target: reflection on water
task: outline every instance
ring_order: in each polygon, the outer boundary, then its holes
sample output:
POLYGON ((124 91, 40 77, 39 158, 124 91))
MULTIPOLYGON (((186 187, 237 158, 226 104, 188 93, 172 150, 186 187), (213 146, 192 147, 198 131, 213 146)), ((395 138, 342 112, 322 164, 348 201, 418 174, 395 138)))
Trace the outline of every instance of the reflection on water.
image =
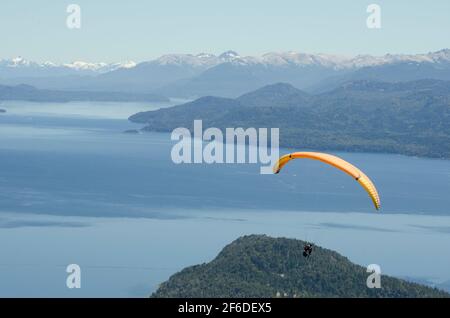
POLYGON ((450 162, 393 155, 340 153, 338 154, 368 172, 379 188, 383 206, 381 214, 374 212, 367 194, 352 179, 338 171, 317 162, 299 161, 285 168, 282 174, 273 176, 259 174, 259 165, 174 165, 170 159, 171 142, 168 134, 123 135, 125 129, 141 127, 127 122, 128 110, 139 111, 148 109, 142 104, 120 105, 114 104, 70 103, 55 111, 56 104, 8 103, 1 106, 9 111, 0 115, 0 241, 5 243, 0 245, 0 296, 147 296, 158 284, 183 267, 211 260, 224 245, 241 235, 261 233, 312 240, 318 244, 338 251, 360 264, 378 263, 385 273, 405 277, 417 277, 442 281, 449 280, 450 257, 447 246, 450 233, 450 162), (65 289, 65 265, 76 262, 82 267, 83 281, 81 290, 65 289))

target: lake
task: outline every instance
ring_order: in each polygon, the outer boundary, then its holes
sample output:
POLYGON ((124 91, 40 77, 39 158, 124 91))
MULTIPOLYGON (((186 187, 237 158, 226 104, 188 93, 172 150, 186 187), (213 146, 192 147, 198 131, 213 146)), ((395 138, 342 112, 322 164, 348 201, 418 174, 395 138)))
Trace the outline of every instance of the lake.
POLYGON ((146 297, 171 275, 184 267, 209 261, 227 244, 241 235, 260 234, 305 239, 339 252, 360 265, 379 264, 383 273, 450 287, 450 253, 448 247, 450 236, 450 161, 381 154, 335 153, 366 171, 378 187, 382 204, 381 212, 375 212, 367 195, 354 180, 341 172, 318 162, 301 160, 291 163, 278 175, 261 175, 257 164, 173 164, 169 154, 174 143, 166 133, 124 134, 125 130, 142 128, 127 121, 127 117, 137 112, 171 106, 182 101, 167 103, 47 103, 5 102, 0 106, 8 112, 0 115, 0 296, 119 297, 146 297), (66 285, 66 266, 73 263, 80 265, 82 272, 82 288, 69 290, 66 285))

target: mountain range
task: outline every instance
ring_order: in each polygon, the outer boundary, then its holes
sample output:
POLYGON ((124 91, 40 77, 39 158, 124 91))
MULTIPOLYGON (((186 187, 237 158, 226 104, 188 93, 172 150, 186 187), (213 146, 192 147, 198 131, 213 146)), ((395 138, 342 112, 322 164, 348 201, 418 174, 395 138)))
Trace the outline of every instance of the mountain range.
POLYGON ((169 132, 178 127, 192 128, 194 120, 199 119, 203 120, 203 127, 216 127, 224 131, 227 127, 259 128, 264 127, 268 128, 275 127, 280 129, 280 146, 302 149, 394 153, 439 158, 450 158, 450 81, 426 80, 394 83, 360 80, 346 83, 328 92, 312 95, 285 83, 272 84, 243 95, 235 99, 219 97, 206 96, 185 104, 153 111, 139 113, 130 117, 131 121, 145 125, 144 130, 169 132))
POLYGON ((164 55, 156 59, 139 63, 132 62, 118 63, 94 63, 78 62, 63 64, 30 62, 20 58, 0 61, 0 83, 6 85, 29 84, 38 88, 68 90, 135 91, 156 93, 171 97, 193 98, 210 95, 225 97, 235 97, 268 84, 279 82, 285 82, 311 93, 330 91, 346 82, 358 80, 375 80, 389 82, 410 81, 424 79, 433 79, 450 80, 450 49, 444 49, 439 51, 421 54, 387 54, 383 56, 360 55, 351 57, 328 54, 313 54, 294 52, 267 53, 260 56, 242 56, 231 50, 219 55, 205 53, 195 54, 172 54, 164 55))
POLYGON ((368 288, 366 284, 369 275, 364 267, 355 264, 336 252, 316 246, 309 258, 305 258, 302 253, 305 242, 299 240, 283 238, 273 238, 263 235, 250 235, 239 238, 225 247, 214 260, 210 262, 186 268, 170 277, 168 281, 162 283, 152 297, 159 298, 199 298, 206 297, 219 298, 258 297, 265 298, 284 297, 288 298, 323 297, 405 298, 450 297, 447 292, 381 274, 380 288, 368 288))
POLYGON ((120 63, 105 63, 103 62, 95 63, 79 61, 75 61, 70 63, 59 64, 48 61, 42 63, 31 61, 19 56, 14 58, 0 60, 0 74, 1 78, 41 77, 75 75, 93 75, 100 74, 123 68, 131 68, 136 66, 136 63, 131 61, 120 63))

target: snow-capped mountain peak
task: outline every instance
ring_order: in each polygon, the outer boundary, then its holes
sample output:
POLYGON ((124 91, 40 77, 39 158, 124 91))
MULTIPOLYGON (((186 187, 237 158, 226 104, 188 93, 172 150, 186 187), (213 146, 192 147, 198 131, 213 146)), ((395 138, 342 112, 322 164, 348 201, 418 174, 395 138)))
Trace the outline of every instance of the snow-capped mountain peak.
POLYGON ((98 73, 103 73, 111 71, 122 68, 126 68, 127 69, 135 67, 137 65, 134 61, 130 61, 115 63, 107 63, 101 62, 95 63, 80 61, 73 61, 75 62, 64 64, 62 65, 75 70, 84 71, 90 71, 98 73))
POLYGON ((201 59, 208 59, 215 58, 215 55, 214 54, 206 53, 202 53, 204 52, 197 54, 194 56, 201 59))
POLYGON ((202 53, 196 55, 190 54, 167 54, 160 57, 155 60, 146 63, 150 63, 162 65, 188 66, 196 68, 203 69, 216 65, 220 62, 216 56, 212 54, 202 53))
POLYGON ((57 64, 50 61, 46 61, 42 63, 39 65, 42 67, 55 67, 59 66, 57 64))
POLYGON ((134 68, 137 64, 136 62, 132 61, 126 61, 122 63, 119 63, 119 68, 130 69, 130 68, 134 68))
POLYGON ((7 60, 2 60, 3 63, 1 64, 4 64, 9 67, 14 67, 29 66, 32 64, 31 62, 27 60, 20 56, 7 60))
POLYGON ((230 50, 229 51, 223 52, 223 53, 219 55, 219 59, 227 61, 231 61, 235 59, 240 58, 240 56, 237 52, 230 50))
POLYGON ((71 63, 62 64, 66 67, 78 70, 91 70, 96 71, 100 69, 105 67, 108 64, 106 63, 101 63, 103 62, 97 63, 92 63, 80 61, 75 61, 71 63))
POLYGON ((433 61, 438 62, 446 62, 450 61, 450 49, 443 49, 438 51, 429 53, 429 54, 433 60, 433 61))
POLYGON ((336 55, 317 53, 319 54, 312 54, 290 51, 286 52, 281 52, 279 53, 273 52, 265 54, 261 57, 261 62, 267 65, 276 66, 295 66, 299 67, 306 66, 320 66, 334 68, 338 68, 342 66, 349 58, 347 57, 336 55))

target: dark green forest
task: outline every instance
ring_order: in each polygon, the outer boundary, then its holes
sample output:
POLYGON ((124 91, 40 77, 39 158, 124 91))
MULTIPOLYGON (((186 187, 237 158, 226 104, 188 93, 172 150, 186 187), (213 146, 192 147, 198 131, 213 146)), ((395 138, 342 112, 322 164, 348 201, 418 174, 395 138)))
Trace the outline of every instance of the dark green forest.
POLYGON ((234 99, 214 97, 203 97, 189 103, 155 111, 138 113, 130 117, 131 121, 144 124, 146 131, 169 132, 178 127, 192 128, 194 119, 203 119, 203 128, 216 127, 223 129, 230 127, 255 127, 280 128, 280 146, 302 149, 394 153, 435 158, 450 158, 450 82, 437 80, 421 80, 407 83, 388 83, 368 81, 349 82, 330 92, 314 95, 309 95, 287 84, 281 83, 268 86, 234 99))
POLYGON ((161 284, 159 288, 151 297, 180 297, 184 298, 197 297, 349 297, 450 297, 447 292, 387 276, 381 275, 381 289, 369 289, 365 283, 369 275, 364 267, 351 263, 348 259, 333 251, 316 246, 310 258, 305 258, 302 254, 305 242, 299 240, 283 238, 273 238, 263 235, 252 235, 239 238, 224 248, 215 259, 208 263, 189 267, 174 275, 167 281, 161 284))

